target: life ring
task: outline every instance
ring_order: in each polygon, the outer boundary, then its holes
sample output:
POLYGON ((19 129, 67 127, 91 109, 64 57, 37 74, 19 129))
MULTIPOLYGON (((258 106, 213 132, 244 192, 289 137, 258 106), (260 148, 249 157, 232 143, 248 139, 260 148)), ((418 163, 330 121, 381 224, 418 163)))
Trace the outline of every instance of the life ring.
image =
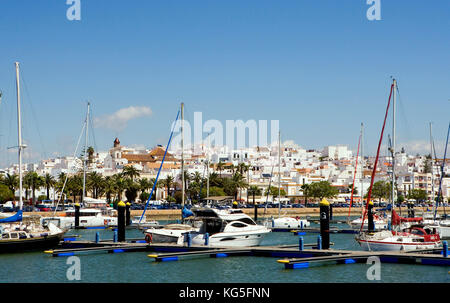
POLYGON ((147 234, 145 237, 145 241, 148 243, 152 243, 152 234, 147 234))
POLYGON ((106 219, 104 219, 104 225, 107 226, 108 224, 108 220, 106 219))

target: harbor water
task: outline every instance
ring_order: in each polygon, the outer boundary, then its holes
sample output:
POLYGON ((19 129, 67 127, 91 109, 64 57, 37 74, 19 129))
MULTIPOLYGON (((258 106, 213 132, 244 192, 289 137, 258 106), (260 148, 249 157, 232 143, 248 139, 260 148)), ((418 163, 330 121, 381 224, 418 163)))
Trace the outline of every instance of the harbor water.
MULTIPOLYGON (((13 282, 51 283, 76 282, 107 283, 215 283, 283 283, 335 282, 339 283, 358 282, 369 283, 377 282, 390 283, 424 283, 431 282, 450 283, 449 267, 418 265, 390 264, 381 264, 379 281, 368 280, 367 273, 372 264, 355 264, 337 265, 333 264, 302 269, 288 270, 281 264, 276 262, 278 258, 240 256, 224 258, 210 258, 206 257, 170 262, 157 263, 147 256, 150 252, 134 252, 111 254, 105 252, 85 253, 79 253, 81 279, 77 281, 70 281, 67 277, 67 272, 72 263, 67 264, 68 257, 53 257, 42 252, 27 252, 29 253, 6 254, 0 254, 0 282, 6 283, 13 282)), ((267 235, 261 245, 275 245, 298 244, 298 237, 291 232, 274 232, 267 235)), ((352 234, 331 234, 332 249, 361 250, 352 234)), ((79 240, 89 240, 94 241, 96 232, 100 232, 100 240, 113 239, 113 231, 108 229, 102 230, 72 230, 66 234, 66 238, 77 234, 79 240)), ((303 236, 305 243, 317 243, 318 233, 308 233, 303 236)), ((127 238, 143 238, 142 232, 135 229, 127 229, 127 238)), ((334 224, 335 227, 347 228, 347 224, 334 224)), ((319 227, 315 223, 310 227, 319 227)))

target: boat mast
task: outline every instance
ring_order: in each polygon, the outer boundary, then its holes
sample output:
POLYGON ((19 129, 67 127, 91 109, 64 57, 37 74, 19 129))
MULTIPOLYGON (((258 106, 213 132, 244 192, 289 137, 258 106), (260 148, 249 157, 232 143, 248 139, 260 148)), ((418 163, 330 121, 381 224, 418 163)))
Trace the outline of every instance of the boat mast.
POLYGON ((360 162, 361 172, 360 183, 360 187, 361 195, 360 193, 361 199, 361 205, 363 205, 363 198, 364 192, 363 188, 364 170, 364 165, 363 146, 363 135, 364 131, 363 127, 364 127, 363 123, 361 123, 361 137, 360 148, 361 152, 360 155, 361 159, 360 162))
MULTIPOLYGON (((391 207, 392 205, 391 213, 394 211, 395 197, 395 164, 396 166, 395 157, 396 129, 395 117, 396 115, 396 96, 395 91, 397 87, 397 84, 395 79, 393 79, 393 110, 393 116, 392 137, 392 145, 391 149, 392 159, 392 176, 391 197, 391 207)), ((391 214, 391 218, 393 218, 392 214, 391 214)))
POLYGON ((21 211, 23 207, 22 193, 23 189, 23 185, 22 178, 23 180, 22 169, 22 148, 25 146, 22 146, 21 122, 20 96, 20 91, 19 70, 19 62, 15 62, 16 72, 16 83, 17 103, 18 125, 18 151, 19 173, 19 206, 21 211))
POLYGON ((433 148, 432 129, 432 124, 431 122, 429 123, 430 127, 430 148, 431 164, 430 162, 431 168, 431 192, 432 190, 431 197, 433 205, 433 214, 434 212, 435 207, 434 198, 434 182, 433 163, 433 148))
POLYGON ((279 204, 278 215, 280 215, 281 207, 281 168, 281 133, 279 130, 279 134, 278 151, 278 194, 279 204))
POLYGON ((209 173, 210 157, 209 151, 210 147, 210 137, 208 134, 208 140, 207 157, 207 195, 205 196, 209 197, 209 186, 210 188, 209 179, 209 173))
POLYGON ((185 195, 184 172, 184 103, 181 103, 181 170, 182 190, 182 200, 181 207, 184 208, 185 199, 185 195))
POLYGON ((86 195, 86 173, 87 159, 87 155, 88 137, 89 117, 90 108, 90 104, 88 101, 87 106, 86 124, 85 137, 85 145, 84 154, 83 173, 83 189, 82 202, 84 202, 84 199, 86 195))

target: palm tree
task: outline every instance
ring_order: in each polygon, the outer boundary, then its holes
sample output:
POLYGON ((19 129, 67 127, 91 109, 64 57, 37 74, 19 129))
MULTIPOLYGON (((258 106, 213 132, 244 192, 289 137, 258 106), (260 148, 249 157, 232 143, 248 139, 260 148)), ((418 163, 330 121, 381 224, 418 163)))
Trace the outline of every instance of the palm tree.
MULTIPOLYGON (((262 194, 262 190, 257 186, 252 185, 252 186, 249 187, 247 192, 248 192, 249 195, 253 195, 253 201, 255 205, 255 197, 256 195, 260 196, 262 194)), ((247 202, 248 204, 248 201, 247 202)))
MULTIPOLYGON (((174 179, 172 176, 168 175, 165 179, 162 180, 162 184, 167 188, 167 195, 169 198, 170 194, 170 189, 173 183, 174 179)), ((170 202, 168 198, 169 204, 170 206, 170 202)))
POLYGON ((117 192, 118 201, 121 201, 122 199, 122 194, 123 192, 126 188, 128 183, 126 178, 124 178, 123 174, 120 173, 118 174, 113 175, 113 178, 117 192))
POLYGON ((96 172, 92 172, 88 174, 87 188, 88 187, 92 192, 93 198, 97 199, 103 193, 104 189, 104 180, 102 175, 96 172))
POLYGON ((239 193, 240 192, 242 188, 246 188, 248 187, 248 183, 245 180, 244 176, 238 172, 237 172, 233 175, 232 179, 233 185, 235 189, 234 191, 235 193, 235 198, 237 201, 237 195, 239 189, 239 193))
POLYGON ((137 169, 133 166, 126 166, 123 168, 122 175, 125 177, 129 177, 133 182, 134 180, 134 178, 138 178, 140 175, 140 173, 138 169, 137 169))
POLYGON ((32 196, 33 206, 36 202, 35 193, 36 189, 38 189, 45 185, 44 178, 40 176, 35 172, 30 172, 29 175, 32 192, 32 196))
POLYGON ((118 191, 117 190, 114 178, 110 176, 106 176, 104 179, 104 191, 106 195, 106 198, 108 202, 111 202, 111 196, 114 192, 118 191))
POLYGON ((81 198, 83 194, 83 180, 82 175, 78 173, 78 174, 72 176, 68 178, 66 186, 68 191, 73 197, 73 202, 75 203, 76 201, 76 197, 79 195, 81 198))
POLYGON ((9 175, 11 174, 7 173, 3 180, 3 184, 7 186, 14 194, 16 189, 19 185, 19 183, 18 176, 15 174, 9 175))
POLYGON ((92 163, 93 162, 93 158, 94 152, 95 152, 93 147, 91 146, 90 145, 87 149, 88 157, 88 163, 92 163))
POLYGON ((51 175, 47 173, 46 173, 44 177, 44 181, 46 189, 47 196, 47 200, 50 200, 49 193, 50 188, 54 187, 56 183, 56 182, 55 178, 51 175))
POLYGON ((221 160, 217 165, 217 169, 219 170, 219 176, 222 177, 222 170, 224 169, 225 165, 221 160))
POLYGON ((303 194, 305 198, 305 202, 304 203, 306 208, 307 204, 307 200, 309 193, 310 188, 310 184, 303 184, 301 187, 302 191, 303 189, 303 194))

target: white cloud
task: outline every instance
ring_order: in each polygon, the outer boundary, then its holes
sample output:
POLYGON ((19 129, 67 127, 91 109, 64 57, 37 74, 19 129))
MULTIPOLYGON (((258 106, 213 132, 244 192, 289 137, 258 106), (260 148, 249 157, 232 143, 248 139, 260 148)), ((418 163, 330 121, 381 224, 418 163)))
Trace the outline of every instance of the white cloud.
MULTIPOLYGON (((407 154, 412 155, 420 154, 422 155, 426 155, 430 154, 430 142, 425 140, 411 140, 413 141, 403 142, 397 143, 396 150, 399 151, 403 148, 404 148, 407 154)), ((436 154, 438 158, 439 158, 443 157, 445 144, 443 141, 435 141, 434 144, 436 150, 436 154)), ((383 146, 384 148, 387 146, 383 146)))
POLYGON ((94 119, 94 127, 100 127, 110 129, 116 131, 121 131, 125 129, 129 120, 135 119, 140 117, 149 116, 153 113, 150 107, 144 106, 132 106, 120 109, 112 114, 99 117, 94 119))

